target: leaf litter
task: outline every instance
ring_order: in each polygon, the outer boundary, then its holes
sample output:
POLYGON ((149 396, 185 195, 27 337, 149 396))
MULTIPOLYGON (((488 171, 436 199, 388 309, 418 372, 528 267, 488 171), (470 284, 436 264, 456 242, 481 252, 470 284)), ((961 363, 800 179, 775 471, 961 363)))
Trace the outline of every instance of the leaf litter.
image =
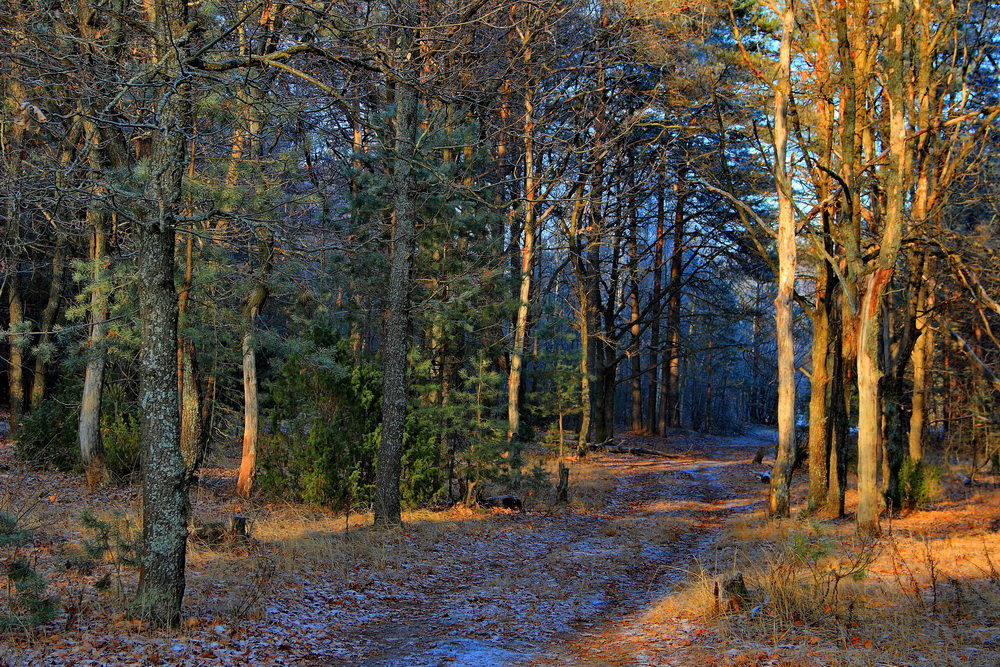
MULTIPOLYGON (((765 431, 737 439, 679 433, 668 439, 626 436, 635 444, 678 454, 673 458, 642 459, 626 454, 596 454, 587 462, 604 470, 614 483, 597 506, 537 507, 527 512, 453 510, 411 513, 402 532, 378 532, 357 516, 345 531, 344 518, 316 508, 234 499, 232 466, 205 469, 192 496, 193 515, 212 519, 240 513, 252 516, 254 529, 251 539, 217 547, 191 544, 184 624, 176 632, 152 631, 127 617, 123 602, 136 583, 134 570, 119 567, 120 589, 101 585, 116 565, 107 561, 87 572, 66 566, 66 553, 88 538, 77 519, 87 509, 109 516, 137 515, 138 489, 122 486, 91 492, 73 475, 24 470, 11 457, 10 445, 0 445, 0 495, 7 507, 29 507, 36 533, 19 555, 28 557, 62 601, 61 615, 45 627, 6 636, 0 644, 0 665, 170 665, 323 664, 408 665, 636 664, 661 665, 742 664, 869 664, 880 650, 870 642, 842 642, 807 630, 777 638, 735 636, 710 619, 696 614, 649 615, 659 602, 683 586, 696 568, 708 564, 724 570, 726 521, 735 515, 761 515, 767 488, 755 479, 752 453, 772 436, 765 431)), ((965 664, 997 654, 978 648, 953 654, 965 664)))

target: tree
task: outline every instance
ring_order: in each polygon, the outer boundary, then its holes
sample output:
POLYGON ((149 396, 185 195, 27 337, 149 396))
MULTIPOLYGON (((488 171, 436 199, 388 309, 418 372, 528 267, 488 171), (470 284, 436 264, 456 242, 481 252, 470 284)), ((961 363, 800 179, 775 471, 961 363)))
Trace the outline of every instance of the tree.
POLYGON ((177 377, 177 295, 174 283, 174 243, 180 210, 185 159, 185 133, 191 109, 191 83, 185 65, 190 40, 187 5, 183 0, 162 0, 149 8, 153 43, 150 82, 150 94, 156 111, 150 120, 154 128, 147 167, 148 177, 134 228, 138 251, 138 293, 142 334, 140 405, 142 409, 143 530, 139 588, 137 601, 138 613, 158 626, 176 626, 179 622, 184 591, 188 513, 187 474, 180 446, 180 411, 177 377))
POLYGON ((797 251, 795 237, 796 225, 792 200, 792 178, 787 166, 788 116, 788 102, 790 95, 791 46, 796 20, 794 3, 790 0, 783 9, 777 83, 775 90, 775 118, 773 136, 776 157, 774 169, 778 203, 778 252, 779 266, 778 293, 775 299, 775 315, 778 346, 778 450, 772 471, 769 504, 770 513, 774 516, 783 517, 789 514, 789 482, 795 450, 795 363, 792 310, 795 283, 797 251))

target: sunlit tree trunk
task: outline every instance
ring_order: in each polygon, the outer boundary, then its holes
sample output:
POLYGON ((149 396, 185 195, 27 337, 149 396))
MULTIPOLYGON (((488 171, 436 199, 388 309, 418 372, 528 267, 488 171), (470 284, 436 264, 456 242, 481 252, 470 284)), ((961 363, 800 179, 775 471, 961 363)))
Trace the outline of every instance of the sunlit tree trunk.
POLYGON ((882 297, 893 275, 904 228, 905 178, 906 171, 905 78, 903 54, 906 13, 902 0, 892 0, 885 92, 888 101, 889 127, 887 182, 883 228, 879 253, 872 270, 864 279, 859 314, 858 359, 858 485, 859 501, 857 515, 857 527, 862 533, 875 534, 879 532, 879 515, 882 505, 877 483, 878 453, 881 432, 879 383, 882 377, 879 361, 882 297))
MULTIPOLYGON (((809 491, 807 502, 808 511, 816 512, 826 504, 831 475, 837 474, 829 468, 831 449, 831 402, 837 399, 831 388, 831 316, 834 305, 833 293, 835 278, 830 263, 835 251, 831 240, 833 212, 825 205, 820 215, 822 238, 814 241, 817 247, 815 290, 815 305, 812 312, 813 338, 812 342, 808 439, 809 491)), ((825 1, 817 4, 813 15, 816 23, 816 63, 815 67, 817 118, 819 145, 818 168, 814 177, 818 200, 825 203, 831 194, 831 177, 833 150, 834 107, 827 94, 831 84, 830 69, 833 53, 830 41, 829 6, 825 1)))
MULTIPOLYGON (((534 115, 534 85, 528 85, 524 96, 525 116, 523 132, 524 188, 524 220, 523 229, 524 237, 520 253, 518 302, 514 326, 514 335, 508 379, 508 441, 517 438, 520 426, 521 394, 522 375, 530 309, 531 288, 535 262, 535 247, 537 199, 534 141, 535 126, 534 115)), ((530 46, 526 46, 524 60, 529 63, 531 58, 530 46)))
POLYGON ((256 320, 267 297, 267 289, 263 284, 259 284, 251 291, 244 310, 246 317, 246 328, 241 340, 242 358, 242 370, 244 401, 244 416, 241 460, 237 478, 236 492, 239 497, 250 497, 256 470, 258 435, 259 437, 259 402, 255 337, 256 320))
POLYGON ((934 294, 929 289, 926 300, 917 316, 917 327, 920 333, 912 358, 913 376, 913 384, 912 405, 909 425, 908 442, 908 455, 914 461, 922 461, 924 452, 924 442, 927 432, 927 398, 929 391, 929 371, 933 366, 934 342, 934 332, 930 325, 931 319, 929 313, 934 304, 934 294))
POLYGON ((829 407, 831 399, 829 370, 830 336, 830 284, 832 279, 826 261, 816 268, 815 307, 813 315, 813 335, 811 361, 808 446, 809 470, 809 491, 807 505, 810 512, 816 511, 826 503, 830 472, 827 467, 829 456, 829 407))
POLYGON ((787 107, 790 90, 791 39, 795 26, 794 3, 790 0, 783 11, 778 79, 775 91, 775 117, 774 128, 775 164, 774 168, 778 202, 778 252, 779 268, 778 291, 775 301, 775 314, 778 354, 778 449, 772 472, 769 499, 769 511, 772 516, 787 517, 790 509, 789 488, 792 465, 795 453, 795 368, 792 311, 796 266, 795 220, 791 198, 792 187, 791 176, 787 169, 787 107))

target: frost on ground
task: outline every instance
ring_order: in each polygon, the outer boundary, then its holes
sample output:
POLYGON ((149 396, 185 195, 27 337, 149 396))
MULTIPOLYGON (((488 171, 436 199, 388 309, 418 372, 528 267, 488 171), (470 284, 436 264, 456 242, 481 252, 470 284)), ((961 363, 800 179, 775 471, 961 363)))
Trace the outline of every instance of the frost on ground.
MULTIPOLYGON (((589 461, 611 479, 610 489, 595 506, 577 502, 563 508, 538 507, 526 513, 454 510, 412 513, 403 531, 375 531, 357 516, 345 527, 345 518, 300 506, 240 505, 231 496, 232 470, 209 469, 192 497, 196 516, 217 517, 243 512, 255 518, 252 540, 215 547, 191 544, 185 627, 174 633, 151 632, 124 616, 118 585, 126 598, 135 574, 108 562, 84 573, 66 567, 66 554, 84 539, 76 517, 86 508, 119 513, 136 512, 134 488, 90 493, 73 476, 21 471, 5 451, 0 453, 11 470, 0 476, 6 503, 30 504, 36 538, 23 549, 62 600, 61 617, 35 632, 9 635, 0 646, 0 665, 261 664, 436 665, 609 664, 690 665, 710 664, 829 664, 832 655, 848 656, 850 651, 826 638, 814 643, 808 634, 753 643, 721 633, 710 620, 680 613, 650 613, 700 568, 721 570, 728 553, 720 540, 727 519, 761 513, 766 493, 750 461, 756 448, 773 437, 766 432, 740 439, 679 435, 670 439, 634 438, 639 444, 679 455, 671 459, 600 453, 589 461), (98 590, 113 570, 115 585, 98 590)), ((857 664, 868 664, 872 647, 856 648, 857 664)))

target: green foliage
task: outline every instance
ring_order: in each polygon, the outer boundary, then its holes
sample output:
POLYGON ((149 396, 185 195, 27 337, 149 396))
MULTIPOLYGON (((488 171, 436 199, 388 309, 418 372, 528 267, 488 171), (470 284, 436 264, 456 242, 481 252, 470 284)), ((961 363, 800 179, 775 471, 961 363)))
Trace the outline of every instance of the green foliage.
MULTIPOLYGON (((46 584, 43 578, 37 573, 28 560, 15 554, 3 554, 5 563, 4 575, 8 583, 0 588, 6 589, 7 594, 0 604, 0 633, 32 628, 43 624, 53 619, 58 609, 57 599, 45 595, 46 584)), ((4 511, 0 511, 0 548, 13 550, 30 538, 30 532, 22 526, 18 518, 4 511)))
POLYGON ((141 453, 141 423, 135 402, 128 400, 123 389, 115 385, 105 390, 101 420, 101 432, 108 469, 115 479, 127 480, 138 470, 141 453))
POLYGON ((899 475, 899 484, 900 502, 903 507, 909 509, 919 509, 924 507, 935 497, 939 490, 940 470, 936 467, 919 460, 915 461, 907 457, 902 464, 899 475))
POLYGON ((23 418, 16 435, 15 444, 15 455, 22 460, 39 467, 49 467, 62 471, 77 471, 80 467, 80 461, 77 437, 79 410, 77 405, 63 400, 67 390, 62 390, 59 395, 48 397, 23 418))
POLYGON ((445 496, 449 489, 453 492, 464 483, 489 482, 511 487, 516 485, 520 467, 518 452, 512 451, 506 440, 506 423, 497 411, 503 396, 503 378, 493 369, 483 350, 471 359, 460 360, 450 353, 444 361, 448 368, 441 368, 441 356, 436 360, 423 358, 417 350, 413 355, 412 383, 414 395, 408 417, 404 458, 404 492, 410 504, 455 500, 445 496), (413 477, 413 486, 408 486, 407 477, 413 477), (446 392, 442 390, 442 380, 446 383, 446 392))
POLYGON ((17 518, 5 512, 0 511, 0 547, 8 547, 20 545, 29 538, 30 532, 23 528, 17 518))
MULTIPOLYGON (((81 467, 78 439, 79 401, 82 389, 78 383, 66 382, 58 393, 45 399, 24 418, 17 433, 15 452, 17 457, 36 466, 53 468, 63 471, 79 471, 81 467)), ((105 389, 100 424, 108 469, 115 479, 127 480, 138 467, 141 448, 141 432, 138 408, 133 397, 121 385, 110 385, 105 389)))
POLYGON ((109 573, 95 584, 99 589, 108 588, 113 582, 119 598, 125 599, 123 572, 125 568, 136 569, 139 564, 139 530, 123 516, 100 517, 89 510, 80 515, 80 523, 90 534, 88 539, 83 540, 82 549, 71 555, 67 564, 83 572, 90 572, 100 563, 111 563, 114 567, 114 578, 109 573))
POLYGON ((432 411, 418 410, 409 411, 405 428, 402 464, 401 494, 404 503, 411 506, 440 501, 447 488, 447 468, 443 464, 438 432, 432 411))
POLYGON ((521 476, 520 485, 525 499, 537 501, 550 495, 553 489, 550 473, 545 469, 543 460, 537 460, 530 470, 521 476))
POLYGON ((339 509, 371 501, 373 494, 375 462, 380 436, 380 374, 374 365, 352 360, 346 341, 338 339, 329 327, 317 326, 310 331, 304 348, 287 359, 268 389, 273 406, 267 413, 267 433, 262 434, 260 469, 257 479, 260 490, 270 496, 329 505, 339 509))

